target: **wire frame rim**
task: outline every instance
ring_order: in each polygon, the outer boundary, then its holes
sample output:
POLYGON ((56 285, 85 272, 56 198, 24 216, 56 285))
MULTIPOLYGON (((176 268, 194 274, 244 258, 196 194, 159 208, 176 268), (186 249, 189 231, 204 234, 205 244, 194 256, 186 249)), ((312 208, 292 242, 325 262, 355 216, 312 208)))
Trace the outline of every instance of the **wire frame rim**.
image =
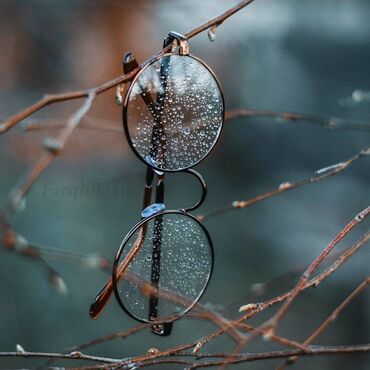
POLYGON ((194 216, 181 210, 166 210, 152 215, 141 220, 135 225, 130 230, 122 241, 119 248, 116 253, 113 265, 112 274, 112 281, 115 297, 120 306, 126 314, 127 314, 132 318, 140 322, 147 323, 151 323, 152 321, 138 317, 127 308, 122 300, 118 290, 116 274, 121 255, 127 242, 142 225, 156 217, 171 214, 178 214, 189 217, 199 225, 204 233, 208 241, 208 246, 211 256, 211 263, 206 282, 197 297, 192 304, 176 317, 170 320, 172 322, 177 320, 183 316, 195 306, 204 294, 208 286, 212 276, 214 268, 214 249, 211 237, 208 231, 202 223, 194 216))
POLYGON ((183 55, 169 52, 155 57, 150 60, 140 69, 131 82, 124 99, 122 113, 122 118, 125 135, 131 149, 141 162, 157 171, 164 172, 179 172, 193 167, 201 163, 212 152, 218 141, 223 130, 225 118, 225 102, 223 90, 220 81, 211 68, 203 61, 199 58, 192 55, 193 54, 183 55), (198 161, 190 165, 176 169, 164 169, 148 163, 138 152, 134 146, 130 135, 130 131, 128 127, 128 116, 127 118, 129 100, 131 92, 136 82, 142 73, 153 64, 159 60, 166 57, 170 57, 171 56, 188 57, 197 61, 209 72, 215 81, 220 93, 222 104, 222 120, 216 138, 205 156, 201 157, 198 161))

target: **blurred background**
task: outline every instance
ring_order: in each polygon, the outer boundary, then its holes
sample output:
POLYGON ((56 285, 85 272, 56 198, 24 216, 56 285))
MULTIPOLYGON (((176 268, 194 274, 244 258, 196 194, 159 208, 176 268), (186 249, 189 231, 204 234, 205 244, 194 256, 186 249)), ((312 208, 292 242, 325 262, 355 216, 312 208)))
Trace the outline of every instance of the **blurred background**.
MULTIPOLYGON (((370 2, 363 0, 313 0, 306 2, 291 0, 256 0, 253 4, 231 18, 217 30, 215 43, 211 43, 205 32, 190 41, 191 52, 212 67, 223 85, 227 110, 243 108, 306 112, 369 123, 370 104, 365 101, 355 102, 350 98, 355 90, 370 91, 370 2)), ((0 8, 0 116, 2 120, 41 98, 44 94, 78 90, 96 86, 121 74, 122 55, 130 49, 141 62, 160 49, 165 35, 171 30, 185 33, 224 11, 238 1, 215 0, 147 1, 47 0, 1 0, 0 8)), ((228 317, 237 317, 239 305, 264 300, 293 287, 300 270, 308 265, 351 218, 369 204, 370 159, 363 158, 339 176, 283 194, 247 209, 219 215, 205 223, 214 241, 216 256, 214 276, 202 301, 228 317)), ((104 256, 111 260, 122 238, 139 217, 145 169, 130 150, 121 131, 121 108, 116 105, 113 89, 98 96, 82 125, 109 125, 117 130, 109 131, 77 129, 63 152, 35 184, 12 220, 14 227, 31 242, 48 247, 104 256), (101 189, 81 196, 80 187, 101 189)), ((272 189, 287 181, 295 181, 312 176, 317 169, 348 159, 370 143, 370 132, 327 129, 318 125, 298 122, 291 123, 268 118, 244 119, 227 122, 219 143, 210 156, 197 169, 205 176, 210 193, 200 212, 205 213, 272 189)), ((65 281, 69 294, 59 294, 48 281, 44 265, 0 248, 0 351, 13 351, 17 342, 27 350, 56 352, 104 334, 129 328, 137 324, 122 312, 113 298, 103 315, 96 322, 90 319, 88 313, 90 302, 109 274, 84 264, 49 261, 65 281)), ((369 273, 369 250, 365 247, 318 289, 304 292, 283 321, 278 333, 302 342, 369 273)), ((42 153, 42 139, 58 134, 56 130, 26 131, 19 125, 0 137, 0 208, 7 204, 8 195, 42 153)), ((199 338, 211 331, 213 325, 186 318, 175 324, 173 335, 161 339, 148 331, 89 349, 88 353, 113 357, 143 354, 151 347, 163 349, 199 338)), ((315 343, 327 345, 368 343, 370 337, 370 291, 364 291, 315 343)), ((296 367, 300 369, 369 369, 369 354, 351 356, 303 358, 296 367)), ((167 177, 167 203, 171 208, 182 207, 197 198, 199 190, 192 180, 180 174, 167 177)), ((47 107, 27 120, 61 124, 79 107, 82 101, 72 101, 47 107)), ((234 345, 226 335, 208 344, 204 351, 231 351, 234 345)), ((0 368, 36 366, 41 361, 0 359, 0 368)), ((366 231, 369 223, 365 221, 337 249, 342 250, 366 231)), ((264 351, 279 348, 275 343, 258 340, 245 351, 264 351)), ((279 361, 239 365, 233 368, 272 369, 279 361)), ((270 309, 250 322, 255 326, 274 312, 270 309)))

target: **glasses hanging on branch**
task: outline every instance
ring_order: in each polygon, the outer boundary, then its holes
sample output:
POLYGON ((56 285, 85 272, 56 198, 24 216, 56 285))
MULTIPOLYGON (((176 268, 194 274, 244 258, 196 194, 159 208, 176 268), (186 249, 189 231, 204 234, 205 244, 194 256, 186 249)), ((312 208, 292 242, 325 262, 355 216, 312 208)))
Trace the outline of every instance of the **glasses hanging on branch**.
MULTIPOLYGON (((152 59, 136 74, 127 91, 123 103, 123 125, 126 136, 132 150, 147 167, 141 219, 128 233, 121 244, 114 260, 112 277, 98 294, 90 307, 90 317, 95 318, 100 315, 113 292, 122 309, 133 318, 142 322, 153 322, 152 331, 160 335, 170 335, 173 322, 194 307, 207 287, 212 272, 214 256, 211 238, 204 226, 189 212, 199 207, 205 199, 207 190, 206 185, 200 174, 191 168, 206 158, 215 145, 220 135, 224 120, 224 101, 219 82, 211 70, 200 60, 189 54, 189 44, 184 36, 171 31, 163 46, 173 45, 171 52, 152 59), (164 201, 164 179, 167 172, 182 172, 194 176, 202 186, 201 198, 194 206, 177 210, 167 210, 164 201), (152 185, 156 177, 155 198, 152 204, 152 185)), ((124 60, 124 72, 128 73, 139 66, 132 54, 127 53, 124 60)))

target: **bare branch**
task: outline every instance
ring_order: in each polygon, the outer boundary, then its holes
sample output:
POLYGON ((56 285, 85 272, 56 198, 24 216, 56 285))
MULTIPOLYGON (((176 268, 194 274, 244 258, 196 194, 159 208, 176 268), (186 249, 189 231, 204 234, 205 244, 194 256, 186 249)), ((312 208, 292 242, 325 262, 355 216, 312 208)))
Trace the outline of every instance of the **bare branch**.
MULTIPOLYGON (((246 354, 234 355, 228 359, 229 363, 233 364, 256 361, 289 357, 289 353, 295 353, 295 355, 304 356, 309 356, 329 354, 337 354, 365 352, 370 352, 370 344, 364 344, 366 345, 344 346, 322 347, 310 347, 309 351, 296 350, 280 351, 252 354, 246 354)), ((224 361, 209 361, 207 362, 203 362, 197 363, 188 368, 189 370, 199 368, 219 366, 224 364, 224 361)), ((226 355, 219 357, 227 357, 226 355)))
POLYGON ((187 346, 180 346, 173 350, 160 352, 156 354, 124 359, 125 360, 86 355, 80 352, 72 352, 68 354, 55 353, 33 352, 22 351, 14 352, 0 352, 0 358, 12 357, 25 358, 47 358, 92 361, 104 364, 109 364, 116 368, 134 368, 135 364, 141 367, 152 366, 157 364, 174 363, 189 364, 188 370, 192 369, 219 366, 223 364, 223 360, 196 362, 177 359, 177 355, 182 356, 189 356, 198 358, 198 359, 210 357, 228 359, 229 362, 233 364, 258 361, 272 359, 285 358, 293 356, 311 356, 333 354, 339 354, 362 353, 370 351, 370 344, 362 344, 360 345, 338 346, 320 346, 310 347, 308 351, 298 350, 274 351, 268 352, 240 354, 222 353, 202 355, 196 355, 189 353, 183 353, 187 346))
POLYGON ((231 211, 243 209, 280 194, 303 186, 316 183, 328 178, 336 175, 344 171, 356 161, 370 155, 370 147, 367 147, 347 160, 329 166, 315 171, 314 175, 306 179, 295 182, 283 182, 276 188, 270 191, 261 194, 255 197, 242 201, 233 201, 230 205, 216 210, 208 214, 202 215, 198 215, 197 218, 201 221, 207 221, 211 218, 231 211))
MULTIPOLYGON (((326 117, 309 113, 293 112, 279 112, 249 109, 242 109, 238 110, 225 111, 225 121, 230 121, 239 118, 258 118, 265 117, 292 122, 300 121, 319 125, 332 130, 339 129, 354 131, 370 132, 370 124, 363 122, 354 122, 346 119, 326 117)), ((48 120, 28 120, 20 122, 24 131, 45 130, 52 130, 59 129, 64 127, 64 123, 62 119, 52 119, 48 120)), ((113 132, 122 132, 123 130, 115 125, 113 125, 114 121, 86 116, 84 120, 89 125, 80 125, 79 128, 86 130, 91 130, 113 132)))
POLYGON ((47 138, 44 143, 44 145, 47 151, 45 152, 31 169, 18 187, 12 191, 12 195, 10 202, 5 211, 8 216, 14 212, 23 198, 28 192, 34 183, 48 167, 53 160, 64 148, 67 142, 74 130, 80 122, 84 115, 89 111, 96 96, 94 91, 90 91, 87 98, 79 109, 68 119, 67 124, 60 133, 57 138, 47 138))
MULTIPOLYGON (((303 290, 312 287, 316 287, 320 285, 320 283, 329 277, 343 264, 366 244, 370 239, 370 231, 368 231, 355 243, 348 248, 334 263, 321 273, 304 284, 303 290)), ((279 295, 264 302, 253 304, 248 304, 240 307, 239 312, 245 312, 244 315, 237 319, 230 322, 229 325, 231 327, 243 322, 268 308, 269 308, 286 300, 294 293, 294 289, 279 295)), ((227 327, 221 328, 209 334, 198 341, 197 348, 199 350, 204 347, 204 345, 224 333, 227 327)), ((259 330, 264 328, 255 328, 259 330)), ((271 335, 275 335, 272 332, 271 335)))
MULTIPOLYGON (((0 134, 5 132, 22 120, 28 117, 48 105, 64 101, 82 98, 86 98, 93 94, 95 96, 105 92, 110 89, 120 84, 126 83, 132 79, 142 67, 152 59, 167 52, 171 49, 171 45, 170 45, 149 58, 137 68, 128 73, 106 82, 94 88, 67 93, 50 95, 46 95, 39 101, 13 116, 9 118, 0 125, 0 134)), ((202 25, 192 30, 185 35, 189 39, 190 39, 214 26, 219 26, 228 18, 254 1, 255 0, 243 0, 236 5, 225 12, 202 25)))
POLYGON ((18 351, 16 352, 0 352, 0 358, 8 357, 31 358, 52 358, 57 359, 80 360, 85 360, 97 362, 102 363, 113 363, 122 362, 122 359, 117 359, 102 357, 86 355, 80 352, 72 352, 67 354, 57 353, 32 352, 24 351, 18 351))
POLYGON ((348 234, 362 221, 369 216, 370 212, 370 206, 369 206, 363 210, 356 215, 335 237, 320 254, 311 264, 302 276, 294 289, 292 294, 284 304, 277 312, 267 324, 268 332, 273 334, 275 329, 279 322, 283 317, 286 313, 293 302, 298 295, 303 289, 313 272, 315 272, 320 265, 327 256, 342 239, 348 234))
POLYGON ((359 131, 370 132, 370 123, 355 122, 340 118, 327 117, 308 113, 294 112, 279 112, 266 110, 244 109, 240 109, 226 112, 225 117, 226 120, 231 120, 239 118, 258 118, 267 117, 291 122, 302 121, 322 126, 329 129, 339 129, 355 131, 359 131))
MULTIPOLYGON (((315 331, 304 341, 303 345, 308 345, 313 342, 316 338, 320 336, 332 322, 336 320, 336 319, 347 306, 364 290, 369 286, 370 282, 370 277, 368 277, 333 311, 315 331)), ((291 364, 296 363, 299 358, 300 357, 296 356, 290 358, 275 369, 278 370, 285 370, 286 366, 291 364)))

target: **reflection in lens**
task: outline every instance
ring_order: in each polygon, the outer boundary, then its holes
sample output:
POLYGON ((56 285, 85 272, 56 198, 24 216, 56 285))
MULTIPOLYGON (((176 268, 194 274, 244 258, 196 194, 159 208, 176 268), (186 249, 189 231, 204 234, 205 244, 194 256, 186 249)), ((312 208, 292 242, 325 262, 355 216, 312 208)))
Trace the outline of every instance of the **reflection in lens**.
POLYGON ((223 98, 218 83, 210 72, 202 63, 191 57, 187 56, 172 55, 163 57, 153 62, 142 71, 134 83, 129 94, 127 106, 127 120, 129 136, 137 154, 147 163, 161 170, 176 170, 188 168, 196 164, 208 154, 215 144, 220 133, 223 122, 223 113, 224 107, 223 98), (153 104, 147 104, 149 96, 153 104))
POLYGON ((197 221, 183 213, 167 213, 155 217, 148 221, 135 232, 127 241, 119 258, 118 271, 119 266, 130 251, 137 243, 141 243, 141 248, 129 265, 128 269, 122 278, 117 280, 117 289, 121 301, 129 312, 137 318, 145 321, 151 319, 162 318, 175 315, 181 315, 191 307, 199 298, 206 286, 211 273, 213 257, 209 237, 197 221))

